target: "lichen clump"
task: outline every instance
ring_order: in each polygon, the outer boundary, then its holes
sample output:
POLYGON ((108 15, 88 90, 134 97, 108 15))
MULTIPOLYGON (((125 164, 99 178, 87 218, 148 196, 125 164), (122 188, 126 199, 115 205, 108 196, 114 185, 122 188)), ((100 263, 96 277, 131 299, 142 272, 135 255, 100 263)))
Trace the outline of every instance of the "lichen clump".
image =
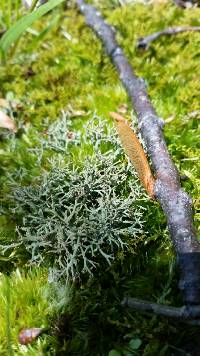
POLYGON ((66 168, 60 169, 54 168, 51 172, 44 175, 38 185, 19 189, 15 191, 14 195, 18 211, 19 207, 23 216, 23 224, 19 229, 21 240, 26 250, 30 252, 30 264, 49 262, 53 263, 60 276, 76 278, 86 273, 91 275, 95 268, 100 265, 111 264, 117 253, 127 248, 128 244, 137 245, 141 238, 143 230, 143 214, 138 202, 141 197, 141 189, 136 178, 130 176, 132 168, 127 166, 126 162, 118 161, 114 162, 112 151, 87 160, 84 164, 82 169, 77 169, 69 163, 66 168))

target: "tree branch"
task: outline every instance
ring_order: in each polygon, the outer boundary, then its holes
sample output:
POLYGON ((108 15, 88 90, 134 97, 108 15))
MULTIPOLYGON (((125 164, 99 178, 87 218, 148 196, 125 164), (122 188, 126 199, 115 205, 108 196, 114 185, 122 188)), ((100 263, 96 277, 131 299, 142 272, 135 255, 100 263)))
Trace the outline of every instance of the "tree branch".
POLYGON ((173 0, 174 4, 175 4, 184 9, 192 8, 193 7, 197 7, 195 6, 199 7, 200 3, 200 1, 198 0, 173 0))
POLYGON ((182 8, 187 8, 192 6, 192 2, 190 1, 177 0, 173 0, 173 2, 177 5, 182 8))
POLYGON ((146 312, 153 312, 154 314, 166 317, 175 319, 183 321, 190 323, 192 322, 193 325, 200 325, 200 306, 189 306, 175 307, 162 304, 153 303, 138 299, 134 298, 126 298, 122 301, 121 305, 125 307, 127 306, 134 309, 146 312))
POLYGON ((158 37, 168 35, 175 35, 184 32, 192 32, 190 31, 200 32, 200 26, 179 26, 172 28, 174 27, 167 28, 161 31, 156 32, 150 35, 143 38, 139 38, 139 39, 136 46, 138 49, 147 50, 149 47, 150 43, 157 39, 158 37))
POLYGON ((200 245, 196 238, 194 227, 193 228, 191 198, 180 188, 180 178, 176 168, 171 159, 164 139, 162 130, 164 123, 158 116, 155 111, 147 94, 144 82, 136 76, 126 58, 122 49, 118 44, 115 37, 115 32, 113 28, 105 22, 100 13, 92 6, 87 4, 82 0, 75 0, 81 12, 85 17, 87 25, 93 29, 104 44, 106 51, 111 58, 118 71, 121 80, 132 102, 133 106, 138 118, 139 127, 145 142, 152 161, 156 176, 154 191, 156 198, 160 203, 167 218, 169 231, 177 254, 177 258, 181 273, 180 288, 183 290, 185 302, 189 304, 200 304, 200 245))

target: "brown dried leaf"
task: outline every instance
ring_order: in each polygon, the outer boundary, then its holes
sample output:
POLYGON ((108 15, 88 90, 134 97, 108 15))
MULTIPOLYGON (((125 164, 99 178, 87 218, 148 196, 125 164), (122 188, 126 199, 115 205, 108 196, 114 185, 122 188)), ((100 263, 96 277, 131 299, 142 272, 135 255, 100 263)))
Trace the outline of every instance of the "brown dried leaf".
POLYGON ((0 127, 2 128, 6 128, 10 130, 10 131, 17 132, 17 128, 13 120, 7 115, 2 111, 0 109, 0 127))
POLYGON ((19 339, 20 344, 25 345, 26 345, 33 342, 35 339, 45 331, 45 329, 41 328, 30 328, 28 329, 23 329, 20 331, 18 339, 19 339))
POLYGON ((153 192, 155 180, 151 171, 146 155, 142 146, 136 135, 129 125, 127 120, 126 120, 119 114, 114 112, 110 112, 110 116, 115 120, 116 127, 123 147, 131 162, 135 168, 138 174, 140 180, 148 194, 152 198, 154 198, 154 190, 153 192))

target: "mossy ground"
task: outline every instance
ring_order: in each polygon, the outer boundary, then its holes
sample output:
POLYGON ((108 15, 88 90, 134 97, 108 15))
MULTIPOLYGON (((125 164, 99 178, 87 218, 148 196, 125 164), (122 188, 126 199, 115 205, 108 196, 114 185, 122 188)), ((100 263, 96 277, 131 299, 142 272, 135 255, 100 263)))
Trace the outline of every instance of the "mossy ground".
MULTIPOLYGON (((167 303, 180 304, 181 300, 177 286, 177 276, 173 269, 171 247, 166 231, 166 222, 160 209, 156 203, 147 202, 146 225, 147 237, 134 256, 128 256, 126 265, 121 266, 119 261, 111 268, 96 276, 94 280, 75 287, 73 300, 67 301, 61 312, 56 307, 59 299, 57 295, 51 302, 54 306, 50 309, 48 295, 44 293, 45 285, 48 290, 47 271, 40 269, 28 272, 22 271, 26 257, 15 251, 10 255, 3 256, 0 262, 1 270, 10 276, 1 275, 1 312, 0 354, 8 355, 11 346, 15 355, 51 355, 55 354, 64 355, 107 355, 109 350, 116 349, 123 355, 179 355, 197 341, 199 330, 147 315, 143 316, 121 308, 119 303, 125 294, 167 303), (43 326, 47 325, 52 329, 50 335, 42 336, 33 346, 20 348, 17 341, 17 334, 20 327, 43 326), (134 350, 128 342, 139 338, 142 342, 139 350, 134 350), (10 323, 6 314, 9 307, 10 313, 10 323), (10 328, 10 335, 6 332, 6 328, 10 328)), ((126 94, 109 59, 104 53, 101 43, 86 25, 74 6, 65 10, 61 7, 35 24, 34 29, 42 35, 36 36, 29 32, 21 38, 14 55, 8 55, 6 64, 0 66, 0 97, 9 99, 11 104, 9 111, 19 125, 19 131, 15 136, 1 131, 1 181, 1 198, 2 211, 0 232, 1 240, 8 242, 15 237, 15 227, 17 222, 13 214, 8 214, 10 181, 20 184, 29 184, 48 167, 48 160, 53 152, 47 150, 43 160, 39 163, 37 154, 33 150, 39 143, 49 125, 61 117, 61 109, 72 113, 72 131, 80 130, 83 124, 95 113, 108 121, 109 111, 115 111, 122 104, 127 103, 128 109, 127 118, 130 118, 131 106, 126 94)), ((182 25, 199 25, 200 9, 191 9, 184 11, 168 2, 160 2, 153 5, 131 4, 121 7, 118 1, 105 1, 97 4, 107 18, 108 22, 116 27, 119 41, 136 73, 147 81, 149 94, 159 115, 166 120, 165 135, 169 150, 181 174, 189 178, 182 184, 193 198, 195 223, 199 230, 200 214, 199 190, 200 185, 199 144, 199 97, 200 87, 199 74, 200 38, 199 33, 184 33, 177 36, 161 38, 151 45, 150 49, 143 53, 135 49, 136 39, 169 26, 182 25)))

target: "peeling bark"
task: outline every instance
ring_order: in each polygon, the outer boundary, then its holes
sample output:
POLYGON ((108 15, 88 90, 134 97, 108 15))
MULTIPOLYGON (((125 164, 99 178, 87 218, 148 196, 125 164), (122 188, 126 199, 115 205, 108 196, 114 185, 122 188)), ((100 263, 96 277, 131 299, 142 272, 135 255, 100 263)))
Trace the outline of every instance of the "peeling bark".
POLYGON ((154 109, 146 91, 145 83, 135 75, 122 49, 118 44, 115 37, 115 30, 105 22, 100 13, 92 6, 87 4, 82 0, 75 0, 81 12, 85 17, 87 25, 93 30, 102 41, 105 47, 107 53, 111 58, 119 74, 121 80, 131 100, 138 119, 138 124, 147 147, 148 152, 151 158, 156 177, 156 181, 154 191, 156 198, 160 203, 167 218, 169 230, 177 255, 177 259, 181 274, 180 287, 184 295, 185 303, 190 304, 200 304, 200 246, 196 237, 192 219, 192 204, 191 199, 181 187, 179 174, 169 155, 162 131, 164 124, 163 120, 159 118, 154 109))
POLYGON ((139 38, 139 39, 136 46, 139 49, 146 50, 148 49, 151 42, 162 36, 171 35, 175 35, 184 32, 192 32, 190 31, 196 32, 200 32, 200 26, 179 26, 177 27, 173 27, 167 28, 161 31, 156 32, 148 36, 143 38, 139 38))

